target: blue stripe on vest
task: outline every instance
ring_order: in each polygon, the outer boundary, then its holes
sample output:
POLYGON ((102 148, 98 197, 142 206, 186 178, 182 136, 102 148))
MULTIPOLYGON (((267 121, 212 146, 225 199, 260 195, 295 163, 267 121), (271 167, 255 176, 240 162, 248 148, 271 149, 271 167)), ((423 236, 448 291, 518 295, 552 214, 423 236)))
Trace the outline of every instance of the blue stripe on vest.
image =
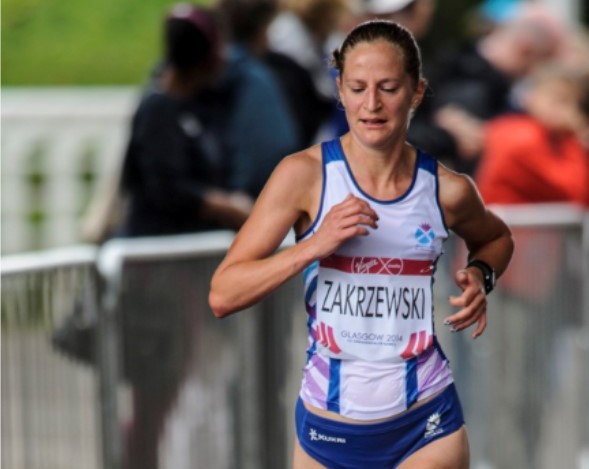
POLYGON ((317 287, 317 277, 314 277, 311 281, 305 293, 305 302, 306 304, 310 304, 310 300, 314 292, 316 291, 317 287))
POLYGON ((425 153, 420 150, 417 150, 418 163, 418 167, 427 171, 433 175, 436 175, 436 170, 437 160, 430 155, 425 153))
POLYGON ((413 357, 407 361, 406 366, 407 366, 406 373, 406 392, 407 408, 413 405, 417 400, 418 391, 417 372, 417 357, 413 357))
POLYGON ((322 143, 322 147, 324 158, 325 165, 330 162, 337 161, 344 159, 340 151, 339 143, 339 139, 335 139, 330 141, 322 143))
POLYGON ((330 369, 329 384, 327 400, 327 409, 331 411, 339 413, 340 411, 340 376, 341 360, 332 358, 330 360, 330 369))
POLYGON ((315 269, 318 269, 319 263, 318 261, 314 261, 305 268, 303 272, 304 282, 307 283, 307 280, 309 276, 313 274, 315 269))
MULTIPOLYGON (((315 354, 316 350, 317 343, 316 340, 313 340, 312 344, 307 350, 307 359, 306 363, 310 363, 309 362, 314 354, 315 354)), ((314 321, 313 318, 312 319, 310 315, 308 315, 307 322, 307 329, 310 331, 313 326, 314 321)))

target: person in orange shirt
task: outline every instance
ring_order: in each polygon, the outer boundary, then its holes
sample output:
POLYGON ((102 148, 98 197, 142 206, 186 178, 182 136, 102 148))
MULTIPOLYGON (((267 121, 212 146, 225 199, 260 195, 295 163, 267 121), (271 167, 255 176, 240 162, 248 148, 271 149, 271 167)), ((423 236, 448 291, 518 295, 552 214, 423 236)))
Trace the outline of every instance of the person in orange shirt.
POLYGON ((523 92, 522 105, 527 114, 503 116, 488 123, 485 132, 485 149, 475 180, 486 203, 509 204, 555 202, 570 202, 589 207, 589 89, 589 75, 557 68, 551 68, 540 71, 530 78, 530 82, 523 92))

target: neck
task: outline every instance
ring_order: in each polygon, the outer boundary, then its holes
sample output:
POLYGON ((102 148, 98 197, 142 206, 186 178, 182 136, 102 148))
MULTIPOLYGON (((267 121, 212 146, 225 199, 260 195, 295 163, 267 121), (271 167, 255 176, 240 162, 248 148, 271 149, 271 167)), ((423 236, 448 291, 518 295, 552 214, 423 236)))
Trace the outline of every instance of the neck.
POLYGON ((342 137, 342 146, 351 153, 352 158, 362 160, 362 164, 375 165, 379 167, 383 165, 388 166, 395 166, 399 161, 403 159, 406 146, 405 139, 406 135, 401 138, 395 138, 394 142, 377 147, 365 145, 350 132, 349 132, 342 137))
POLYGON ((416 153, 414 148, 400 138, 394 145, 383 148, 373 148, 363 145, 349 133, 342 137, 342 146, 355 177, 365 185, 371 193, 369 186, 377 192, 387 192, 391 186, 395 187, 399 183, 403 184, 407 179, 412 180, 416 153))

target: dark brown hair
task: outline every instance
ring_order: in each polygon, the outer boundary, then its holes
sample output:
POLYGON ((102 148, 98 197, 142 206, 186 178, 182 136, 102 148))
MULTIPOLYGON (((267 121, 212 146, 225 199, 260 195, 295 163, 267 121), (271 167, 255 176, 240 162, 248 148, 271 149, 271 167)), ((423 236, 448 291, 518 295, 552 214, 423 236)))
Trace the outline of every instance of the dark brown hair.
POLYGON ((343 42, 340 48, 333 51, 332 64, 341 76, 343 72, 347 53, 358 44, 364 42, 371 43, 379 40, 383 40, 398 48, 402 53, 406 72, 408 73, 415 87, 422 77, 422 66, 420 50, 414 37, 407 29, 395 22, 387 20, 371 20, 362 23, 354 28, 347 36, 343 42))
POLYGON ((187 71, 197 67, 209 67, 216 51, 219 46, 219 35, 216 21, 211 11, 189 4, 178 3, 173 5, 165 20, 164 29, 164 50, 166 62, 179 70, 187 71))

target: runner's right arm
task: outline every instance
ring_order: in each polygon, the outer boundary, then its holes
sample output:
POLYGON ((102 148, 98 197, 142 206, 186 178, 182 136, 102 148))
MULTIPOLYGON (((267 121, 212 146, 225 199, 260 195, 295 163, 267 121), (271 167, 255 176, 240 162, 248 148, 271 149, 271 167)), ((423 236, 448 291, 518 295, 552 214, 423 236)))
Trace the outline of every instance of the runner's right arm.
POLYGON ((290 229, 296 225, 300 233, 311 223, 319 206, 322 180, 320 151, 315 148, 284 159, 277 167, 257 201, 249 218, 236 237, 227 255, 213 276, 209 298, 209 303, 216 317, 224 317, 254 304, 296 275, 314 261, 327 256, 346 240, 356 236, 369 234, 366 226, 376 227, 376 214, 365 202, 350 196, 331 210, 314 236, 293 246, 275 253, 290 229))

